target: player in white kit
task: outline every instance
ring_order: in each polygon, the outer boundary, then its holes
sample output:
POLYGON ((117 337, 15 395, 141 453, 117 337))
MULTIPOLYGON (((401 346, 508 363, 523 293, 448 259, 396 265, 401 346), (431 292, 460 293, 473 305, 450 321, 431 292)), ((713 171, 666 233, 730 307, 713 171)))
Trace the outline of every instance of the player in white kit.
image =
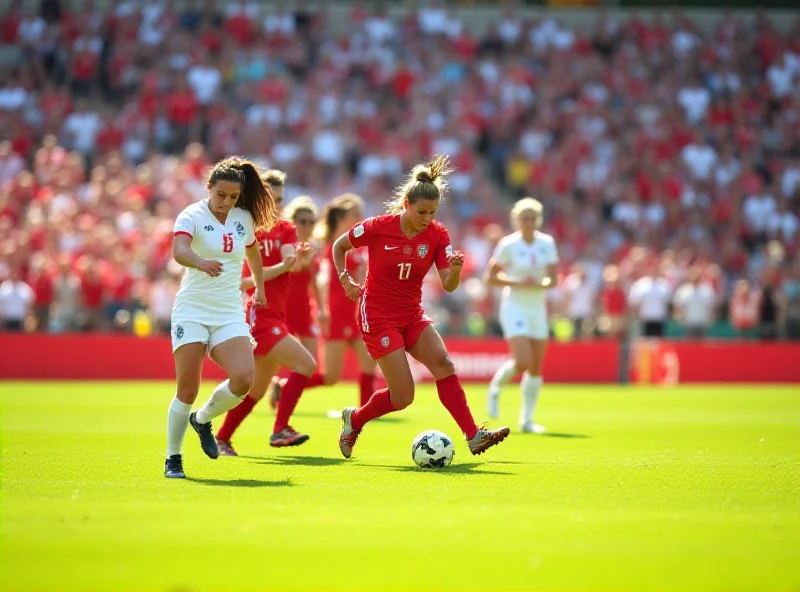
POLYGON ((538 200, 528 197, 516 202, 511 211, 511 221, 519 230, 500 240, 490 261, 485 280, 488 285, 503 288, 499 312, 499 320, 512 357, 502 365, 492 379, 488 394, 488 413, 491 418, 497 418, 499 413, 499 398, 502 388, 516 375, 524 373, 521 384, 522 402, 520 417, 520 429, 524 432, 543 433, 545 428, 532 421, 542 382, 542 369, 549 333, 546 291, 556 285, 558 256, 554 238, 538 230, 543 221, 542 206, 538 200))
POLYGON ((166 478, 184 478, 181 449, 188 424, 198 433, 203 451, 212 459, 220 454, 211 429, 211 420, 238 405, 250 387, 254 372, 253 351, 249 326, 246 322, 240 290, 243 261, 247 258, 256 283, 255 303, 265 305, 260 248, 255 239, 255 229, 272 227, 277 219, 277 208, 256 167, 248 161, 233 157, 217 163, 210 174, 207 184, 208 198, 191 205, 182 211, 174 224, 173 258, 186 269, 174 303, 171 322, 173 355, 175 359, 177 388, 168 412, 166 478), (199 390, 206 352, 228 374, 228 379, 217 386, 206 404, 193 414, 191 409, 199 390))

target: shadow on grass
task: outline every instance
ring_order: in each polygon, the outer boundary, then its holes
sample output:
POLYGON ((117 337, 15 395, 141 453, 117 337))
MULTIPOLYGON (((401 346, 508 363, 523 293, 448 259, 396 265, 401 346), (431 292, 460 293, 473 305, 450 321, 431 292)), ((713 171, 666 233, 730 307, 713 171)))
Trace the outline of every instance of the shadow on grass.
MULTIPOLYGON (((332 416, 317 412, 303 411, 297 411, 292 414, 293 419, 295 417, 306 419, 329 419, 333 421, 341 422, 341 416, 332 416)), ((411 420, 401 417, 392 416, 390 417, 383 417, 372 420, 377 424, 394 424, 405 423, 411 420)))
POLYGON ((313 456, 285 456, 277 454, 274 456, 264 456, 242 455, 238 458, 248 459, 256 462, 256 464, 261 464, 287 466, 306 466, 317 467, 336 466, 346 462, 344 458, 337 458, 313 456))
POLYGON ((399 472, 419 472, 454 475, 513 475, 513 473, 503 471, 481 470, 475 470, 481 467, 490 466, 491 463, 456 463, 448 467, 441 469, 423 469, 419 467, 411 465, 389 465, 361 464, 360 466, 371 468, 379 468, 399 472))
POLYGON ((591 436, 584 434, 563 433, 559 432, 546 432, 540 436, 551 438, 574 439, 589 439, 591 436))
POLYGON ((279 481, 272 481, 253 479, 230 479, 232 480, 217 479, 197 478, 187 477, 186 481, 208 486, 232 487, 253 488, 275 487, 294 486, 288 479, 279 481))

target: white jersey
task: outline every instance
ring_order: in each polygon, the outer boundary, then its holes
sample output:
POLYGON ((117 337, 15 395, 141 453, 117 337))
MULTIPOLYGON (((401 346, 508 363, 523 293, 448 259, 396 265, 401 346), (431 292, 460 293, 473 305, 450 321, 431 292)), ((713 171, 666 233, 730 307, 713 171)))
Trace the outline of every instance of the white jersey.
MULTIPOLYGON (((496 247, 492 258, 502 266, 504 273, 513 278, 520 279, 532 277, 538 280, 543 280, 547 275, 547 267, 558 262, 558 255, 555 242, 552 236, 536 231, 533 243, 529 244, 523 240, 521 233, 517 232, 502 238, 496 247)), ((546 303, 547 291, 528 288, 507 286, 503 289, 501 302, 501 306, 508 303, 528 309, 544 307, 546 303)))
POLYGON ((224 225, 209 210, 207 201, 203 200, 185 208, 178 217, 174 226, 175 234, 185 234, 192 237, 191 249, 200 257, 219 261, 223 265, 220 276, 212 277, 198 269, 186 268, 175 299, 172 312, 172 322, 188 321, 213 326, 245 320, 240 288, 246 246, 252 245, 255 241, 254 225, 251 214, 242 208, 232 208, 224 225))

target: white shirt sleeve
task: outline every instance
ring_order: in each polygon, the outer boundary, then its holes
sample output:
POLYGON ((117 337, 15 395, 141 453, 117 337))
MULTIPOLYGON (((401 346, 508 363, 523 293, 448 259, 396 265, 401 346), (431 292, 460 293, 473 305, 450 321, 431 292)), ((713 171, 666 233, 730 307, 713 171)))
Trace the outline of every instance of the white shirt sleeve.
MULTIPOLYGON (((174 229, 174 234, 184 233, 193 237, 196 236, 196 230, 195 219, 188 210, 184 210, 179 215, 175 222, 174 229)), ((252 222, 251 227, 252 229, 252 222)))
POLYGON ((246 234, 245 237, 245 245, 248 247, 252 246, 255 242, 256 238, 255 237, 254 222, 252 216, 248 211, 247 219, 245 223, 246 234))
POLYGON ((549 265, 558 263, 559 259, 556 244, 554 239, 551 238, 549 251, 548 256, 546 262, 549 265))
POLYGON ((495 262, 504 267, 508 266, 510 263, 510 250, 508 247, 508 243, 506 240, 502 239, 496 246, 492 255, 492 258, 495 262))

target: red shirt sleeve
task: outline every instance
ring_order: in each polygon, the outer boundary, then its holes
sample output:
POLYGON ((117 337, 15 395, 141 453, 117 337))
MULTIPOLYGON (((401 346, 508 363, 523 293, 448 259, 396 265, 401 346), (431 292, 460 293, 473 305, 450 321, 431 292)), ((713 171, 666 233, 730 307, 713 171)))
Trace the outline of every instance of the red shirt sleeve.
POLYGON ((370 246, 374 236, 373 231, 373 218, 369 218, 356 225, 349 231, 348 235, 351 243, 355 249, 370 246))
POLYGON ((434 262, 437 269, 443 269, 449 266, 448 258, 452 251, 451 243, 449 233, 444 226, 440 226, 439 239, 434 256, 434 262))
POLYGON ((297 234, 296 227, 292 223, 287 223, 282 241, 282 244, 288 244, 293 245, 298 242, 297 238, 297 234))

